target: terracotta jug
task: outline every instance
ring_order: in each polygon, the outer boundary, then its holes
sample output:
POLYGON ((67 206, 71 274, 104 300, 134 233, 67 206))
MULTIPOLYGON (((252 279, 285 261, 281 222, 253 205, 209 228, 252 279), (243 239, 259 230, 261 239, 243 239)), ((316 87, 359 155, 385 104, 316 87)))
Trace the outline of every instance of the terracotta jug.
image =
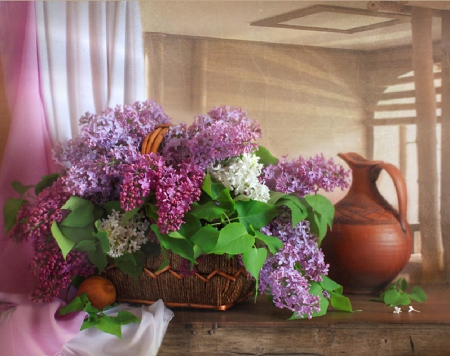
POLYGON ((335 205, 335 217, 331 231, 328 232, 321 245, 324 253, 326 262, 330 264, 329 276, 344 287, 344 293, 353 294, 379 294, 399 273, 408 262, 411 254, 412 244, 411 231, 406 219, 407 201, 406 185, 402 174, 394 165, 380 161, 370 161, 355 153, 338 154, 352 169, 352 184, 346 196, 335 205), (399 211, 393 208, 383 197, 378 190, 376 182, 382 169, 386 171, 393 180, 398 199, 399 211))

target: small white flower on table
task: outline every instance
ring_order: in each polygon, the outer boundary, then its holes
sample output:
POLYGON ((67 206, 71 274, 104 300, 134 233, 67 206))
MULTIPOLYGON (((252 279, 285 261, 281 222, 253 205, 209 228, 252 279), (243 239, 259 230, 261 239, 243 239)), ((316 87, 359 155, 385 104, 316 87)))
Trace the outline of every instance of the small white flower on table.
POLYGON ((408 312, 414 312, 412 311, 420 313, 420 311, 414 309, 413 306, 410 305, 409 308, 408 312))
POLYGON ((398 314, 402 312, 401 308, 396 306, 394 308, 393 314, 394 313, 398 314))

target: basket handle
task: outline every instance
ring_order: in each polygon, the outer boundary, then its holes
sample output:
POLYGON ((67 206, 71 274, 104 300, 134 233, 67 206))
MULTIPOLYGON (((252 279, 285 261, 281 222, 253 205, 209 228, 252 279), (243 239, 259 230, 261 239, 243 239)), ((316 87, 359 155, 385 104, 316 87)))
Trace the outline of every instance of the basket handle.
POLYGON ((173 124, 161 124, 156 126, 154 130, 147 135, 142 142, 141 151, 142 154, 155 153, 157 152, 162 141, 164 136, 172 125, 173 124))

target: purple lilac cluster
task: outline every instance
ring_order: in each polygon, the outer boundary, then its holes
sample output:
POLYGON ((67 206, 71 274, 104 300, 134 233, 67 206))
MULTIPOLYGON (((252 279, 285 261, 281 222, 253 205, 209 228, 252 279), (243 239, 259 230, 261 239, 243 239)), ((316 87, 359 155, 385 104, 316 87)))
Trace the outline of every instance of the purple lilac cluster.
POLYGON ((123 179, 120 190, 120 199, 121 207, 126 211, 132 210, 142 205, 145 197, 149 195, 151 191, 155 191, 157 184, 161 179, 165 168, 164 162, 161 156, 151 153, 142 157, 135 162, 126 166, 123 175, 123 179))
POLYGON ((59 295, 60 290, 68 287, 71 283, 71 278, 75 276, 89 277, 95 273, 95 267, 89 261, 86 253, 73 250, 68 253, 65 260, 63 257, 60 248, 52 236, 40 237, 33 241, 34 255, 32 259, 30 267, 34 274, 38 276, 39 284, 37 288, 32 294, 32 299, 36 301, 50 302, 59 295))
POLYGON ((319 189, 323 189, 328 192, 333 191, 337 186, 344 190, 349 187, 349 183, 350 171, 346 171, 342 165, 336 164, 332 158, 327 160, 323 155, 319 155, 307 159, 300 157, 287 162, 285 157, 276 165, 270 165, 263 170, 263 178, 266 185, 272 190, 289 194, 294 192, 298 197, 303 197, 308 194, 316 194, 319 189))
POLYGON ((34 252, 30 267, 32 272, 38 276, 39 283, 32 296, 34 300, 51 301, 57 296, 61 288, 65 288, 71 284, 71 277, 78 275, 86 277, 94 274, 94 266, 89 263, 86 253, 75 251, 71 251, 64 260, 61 250, 51 235, 51 227, 54 221, 61 222, 67 215, 70 211, 61 209, 71 194, 64 191, 63 180, 59 178, 52 186, 43 190, 34 202, 23 205, 17 219, 24 222, 15 225, 8 233, 8 237, 18 240, 28 240, 32 241, 34 252))
POLYGON ((198 165, 182 163, 177 170, 171 166, 167 167, 157 185, 155 194, 158 208, 158 218, 157 225, 162 234, 166 234, 172 231, 177 231, 183 222, 183 217, 190 209, 191 204, 199 199, 201 194, 201 188, 205 173, 198 165))
POLYGON ((320 311, 319 302, 319 297, 309 293, 310 281, 322 281, 322 275, 328 274, 328 266, 325 262, 323 253, 318 244, 317 237, 309 231, 309 221, 302 221, 293 229, 289 211, 282 209, 278 217, 269 225, 260 231, 266 234, 278 237, 285 245, 274 255, 268 257, 260 273, 260 280, 259 289, 262 294, 269 293, 273 296, 273 303, 280 308, 286 308, 294 312, 296 316, 311 318, 313 313, 320 311))
POLYGON ((163 148, 162 153, 168 163, 177 165, 183 162, 189 162, 197 165, 204 169, 212 163, 223 160, 243 154, 253 152, 256 148, 255 140, 261 137, 261 130, 259 124, 249 118, 247 112, 239 108, 234 108, 227 106, 215 107, 206 115, 201 115, 196 117, 192 125, 188 127, 184 125, 175 126, 171 128, 168 134, 168 141, 163 148))
POLYGON ((79 135, 56 146, 54 150, 54 158, 64 173, 64 180, 66 191, 74 195, 89 199, 96 203, 101 204, 110 200, 119 199, 121 180, 127 165, 135 163, 141 157, 139 146, 146 135, 154 129, 157 125, 170 122, 170 118, 162 111, 161 107, 151 101, 138 102, 130 106, 118 106, 114 109, 108 108, 98 115, 88 113, 80 119, 81 128, 79 135))

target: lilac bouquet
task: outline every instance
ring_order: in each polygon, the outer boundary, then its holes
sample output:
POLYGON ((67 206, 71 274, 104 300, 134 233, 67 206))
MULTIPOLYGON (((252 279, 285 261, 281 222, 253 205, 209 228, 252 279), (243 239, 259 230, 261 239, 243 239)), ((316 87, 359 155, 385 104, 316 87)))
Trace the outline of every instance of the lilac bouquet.
POLYGON ((224 106, 214 108, 206 115, 198 115, 192 124, 171 124, 171 119, 152 100, 108 109, 97 115, 87 114, 80 119, 81 129, 78 136, 54 147, 54 157, 61 171, 44 177, 35 187, 26 187, 15 181, 12 185, 22 197, 9 199, 5 205, 5 232, 16 241, 32 240, 35 253, 30 268, 38 276, 40 283, 33 295, 34 300, 51 301, 75 279, 101 273, 111 259, 120 269, 136 278, 141 274, 146 256, 163 255, 169 250, 183 257, 186 262, 186 275, 190 275, 205 254, 240 256, 243 265, 256 281, 256 293, 269 294, 276 306, 294 311, 292 318, 309 318, 326 313, 329 302, 337 309, 351 311, 351 304, 342 294, 342 287, 327 277, 328 268, 319 245, 333 221, 334 207, 328 199, 317 193, 319 189, 331 191, 337 187, 344 189, 349 186, 349 171, 320 155, 307 159, 279 160, 255 142, 261 137, 261 128, 241 109, 224 106), (161 125, 169 126, 157 153, 142 153, 141 148, 146 136, 161 125))

